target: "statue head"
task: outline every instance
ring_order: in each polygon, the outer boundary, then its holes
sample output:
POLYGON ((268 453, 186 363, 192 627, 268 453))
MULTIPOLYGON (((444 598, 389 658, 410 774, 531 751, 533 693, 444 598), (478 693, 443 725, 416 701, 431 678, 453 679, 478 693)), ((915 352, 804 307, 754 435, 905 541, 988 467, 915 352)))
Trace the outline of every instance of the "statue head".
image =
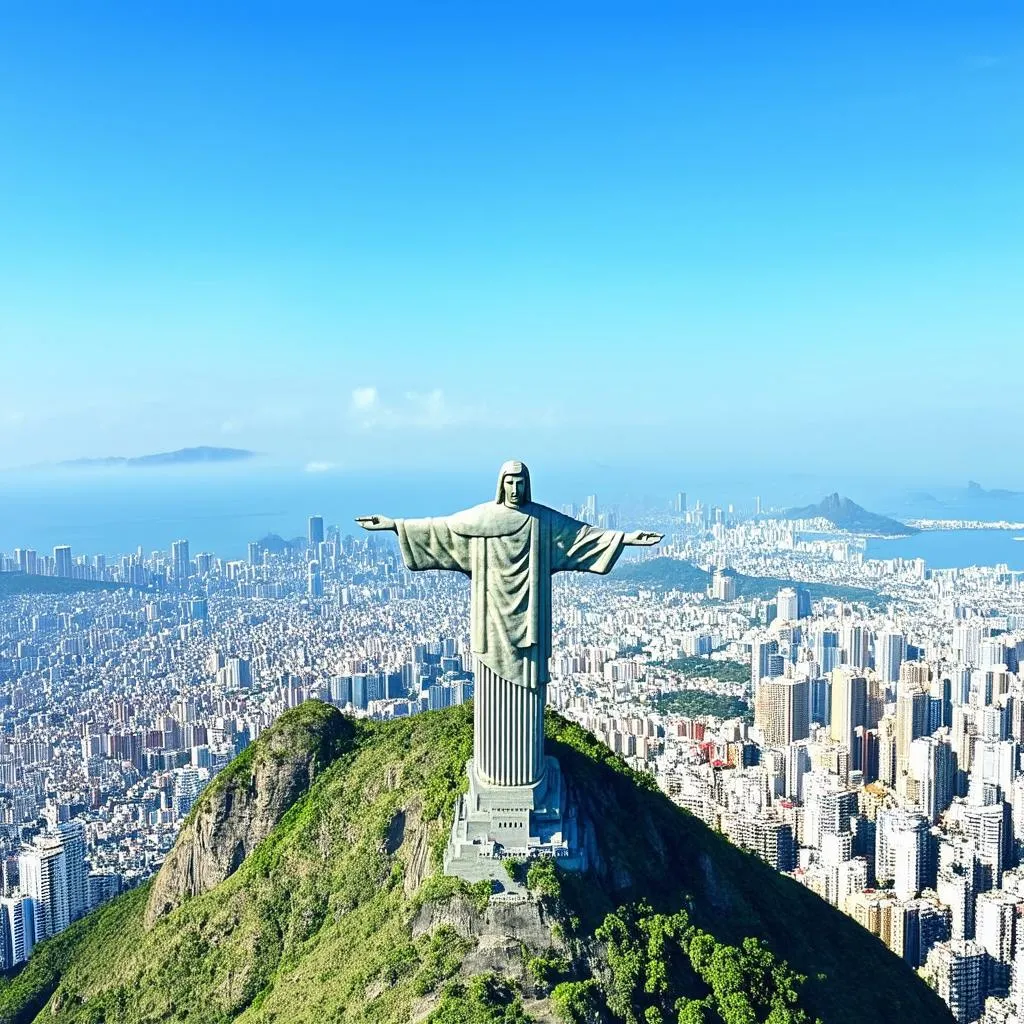
POLYGON ((504 463, 499 473, 495 503, 515 508, 532 501, 529 470, 524 463, 512 460, 504 463))

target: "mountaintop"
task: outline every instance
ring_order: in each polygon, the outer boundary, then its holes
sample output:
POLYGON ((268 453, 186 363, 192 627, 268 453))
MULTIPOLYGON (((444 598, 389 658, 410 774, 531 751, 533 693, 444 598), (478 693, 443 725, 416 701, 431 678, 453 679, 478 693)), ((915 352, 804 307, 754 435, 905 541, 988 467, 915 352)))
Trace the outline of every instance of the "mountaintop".
POLYGON ((562 873, 551 860, 509 866, 530 896, 492 896, 490 882, 471 886, 439 874, 440 861, 472 742, 472 707, 462 706, 381 724, 347 719, 331 706, 313 700, 287 713, 213 780, 196 804, 157 879, 116 899, 39 947, 21 973, 0 983, 0 1021, 93 1024, 227 1024, 318 1024, 324 1022, 459 1024, 812 1024, 852 1024, 866 1020, 949 1024, 947 1008, 916 974, 859 925, 682 811, 585 731, 553 715, 546 721, 548 749, 559 757, 579 818, 591 868, 582 876, 562 873))
POLYGON ((245 460, 257 457, 258 453, 245 449, 204 446, 179 449, 174 451, 132 457, 114 456, 95 458, 86 458, 64 461, 57 464, 64 467, 114 466, 122 466, 134 468, 205 463, 219 463, 245 460))
POLYGON ((787 519, 801 519, 824 518, 838 528, 852 532, 888 536, 907 536, 920 532, 916 527, 912 527, 886 516, 870 512, 849 499, 835 492, 824 498, 817 504, 787 510, 783 515, 787 519))

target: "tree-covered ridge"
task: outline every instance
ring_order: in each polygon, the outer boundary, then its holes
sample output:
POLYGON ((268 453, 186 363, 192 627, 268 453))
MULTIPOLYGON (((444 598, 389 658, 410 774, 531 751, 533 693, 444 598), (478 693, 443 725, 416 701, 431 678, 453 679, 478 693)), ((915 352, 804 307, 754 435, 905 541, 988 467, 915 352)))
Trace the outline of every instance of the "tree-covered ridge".
MULTIPOLYGON (((695 592, 706 592, 711 582, 710 574, 687 561, 666 556, 624 563, 616 570, 618 580, 695 592)), ((858 587, 802 581, 772 577, 752 576, 736 573, 735 577, 737 599, 773 599, 780 588, 798 586, 808 592, 813 600, 827 598, 870 605, 882 604, 882 600, 874 591, 858 587)))
POLYGON ((25 594, 65 594, 89 591, 108 591, 122 588, 124 584, 102 581, 84 580, 65 577, 47 576, 11 571, 0 572, 0 598, 25 594))
MULTIPOLYGON (((415 1019, 438 1024, 518 1024, 555 1015, 605 1024, 626 1024, 632 1012, 642 1024, 676 1024, 677 1002, 684 1024, 800 1020, 799 1011, 833 1024, 878 1020, 948 1021, 942 1002, 875 938, 800 886, 740 850, 670 803, 648 777, 637 774, 586 731, 553 715, 547 721, 549 750, 558 756, 587 830, 591 868, 585 875, 559 875, 551 862, 530 863, 524 875, 545 940, 490 961, 478 935, 503 928, 502 907, 489 902, 487 889, 439 875, 440 858, 472 743, 472 708, 460 707, 387 723, 354 722, 350 733, 333 739, 335 757, 236 872, 210 891, 190 898, 146 929, 143 915, 150 886, 127 893, 41 946, 21 973, 0 983, 0 1021, 90 1024, 224 1024, 403 1023, 415 1019), (570 1017, 580 1006, 592 1008, 592 1017, 570 1017), (770 954, 743 942, 755 935, 770 954)), ((279 728, 303 732, 327 711, 312 703, 285 715, 255 746, 279 728)), ((233 768, 236 778, 253 777, 259 749, 233 768)))

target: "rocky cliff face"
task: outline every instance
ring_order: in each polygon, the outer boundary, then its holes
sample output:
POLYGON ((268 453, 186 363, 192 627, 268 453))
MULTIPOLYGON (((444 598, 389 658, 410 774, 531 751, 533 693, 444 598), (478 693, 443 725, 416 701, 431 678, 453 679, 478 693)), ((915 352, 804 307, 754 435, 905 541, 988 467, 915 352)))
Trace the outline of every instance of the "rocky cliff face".
POLYGON ((352 724, 331 705, 309 703, 282 717, 261 741, 222 772, 203 794, 153 884, 145 915, 147 929, 188 898, 208 891, 235 872, 251 851, 272 831, 292 804, 306 791, 317 774, 341 753, 352 735, 352 724))

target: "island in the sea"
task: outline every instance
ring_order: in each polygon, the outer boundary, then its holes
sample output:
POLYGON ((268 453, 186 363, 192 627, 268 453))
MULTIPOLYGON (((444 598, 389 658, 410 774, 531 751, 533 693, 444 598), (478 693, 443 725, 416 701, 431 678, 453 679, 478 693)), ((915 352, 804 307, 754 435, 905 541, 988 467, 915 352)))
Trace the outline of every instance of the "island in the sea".
POLYGON ((920 532, 917 528, 886 516, 870 512, 846 497, 833 492, 817 504, 787 510, 782 516, 787 519, 797 520, 824 519, 839 529, 854 533, 886 537, 908 536, 920 532))
POLYGON ((165 452, 132 457, 116 456, 77 459, 60 462, 61 467, 122 466, 130 468, 231 462, 248 460, 257 457, 259 453, 245 449, 205 446, 197 446, 165 452))

